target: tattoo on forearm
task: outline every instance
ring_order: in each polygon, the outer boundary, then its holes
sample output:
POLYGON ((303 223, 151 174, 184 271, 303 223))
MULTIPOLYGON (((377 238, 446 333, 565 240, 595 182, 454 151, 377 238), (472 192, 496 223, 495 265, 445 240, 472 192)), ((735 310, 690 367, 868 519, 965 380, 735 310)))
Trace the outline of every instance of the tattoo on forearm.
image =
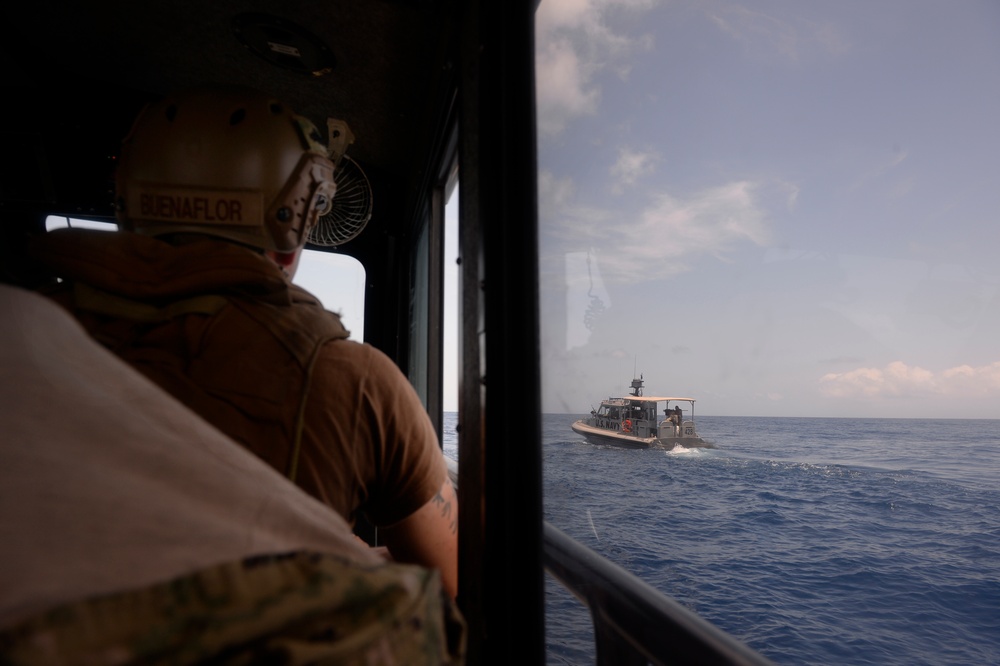
POLYGON ((457 513, 454 509, 452 501, 445 499, 440 490, 432 500, 438 507, 441 512, 441 516, 449 523, 449 528, 452 534, 457 534, 458 527, 457 522, 457 513))

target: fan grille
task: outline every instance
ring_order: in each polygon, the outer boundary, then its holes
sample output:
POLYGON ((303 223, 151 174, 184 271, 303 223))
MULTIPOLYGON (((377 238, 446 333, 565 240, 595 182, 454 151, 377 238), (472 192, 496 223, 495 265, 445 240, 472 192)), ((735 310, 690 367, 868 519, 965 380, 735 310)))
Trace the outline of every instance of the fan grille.
POLYGON ((335 170, 334 178, 337 188, 330 213, 322 216, 314 227, 310 230, 308 241, 316 245, 330 247, 341 245, 356 237, 365 227, 371 216, 373 203, 370 183, 361 168, 345 154, 335 170))

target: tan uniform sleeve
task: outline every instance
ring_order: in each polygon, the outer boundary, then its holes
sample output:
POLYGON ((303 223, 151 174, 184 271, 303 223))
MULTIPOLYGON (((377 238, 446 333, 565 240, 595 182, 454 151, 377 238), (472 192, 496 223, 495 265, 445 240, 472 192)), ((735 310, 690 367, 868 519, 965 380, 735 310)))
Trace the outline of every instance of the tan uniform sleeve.
POLYGON ((315 363, 306 410, 306 435, 303 447, 303 486, 342 513, 350 522, 354 522, 357 510, 364 511, 376 526, 387 526, 404 519, 429 501, 439 490, 446 477, 442 454, 434 428, 418 396, 401 371, 387 356, 369 345, 342 340, 326 344, 315 363))

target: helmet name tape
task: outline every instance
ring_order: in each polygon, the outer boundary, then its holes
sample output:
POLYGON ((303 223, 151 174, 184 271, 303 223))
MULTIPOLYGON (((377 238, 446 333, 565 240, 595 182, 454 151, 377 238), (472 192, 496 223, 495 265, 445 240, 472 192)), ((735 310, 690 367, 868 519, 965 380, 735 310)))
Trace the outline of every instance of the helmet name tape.
POLYGON ((153 185, 140 185, 129 192, 127 204, 131 217, 149 221, 158 221, 176 224, 192 224, 249 226, 260 225, 263 206, 261 194, 253 191, 223 190, 181 189, 160 187, 153 185))
POLYGON ((328 209, 335 191, 334 168, 315 126, 266 93, 243 88, 200 88, 179 92, 147 107, 123 142, 117 175, 117 215, 125 230, 155 236, 177 233, 200 233, 258 248, 289 253, 305 245, 309 230, 328 209))

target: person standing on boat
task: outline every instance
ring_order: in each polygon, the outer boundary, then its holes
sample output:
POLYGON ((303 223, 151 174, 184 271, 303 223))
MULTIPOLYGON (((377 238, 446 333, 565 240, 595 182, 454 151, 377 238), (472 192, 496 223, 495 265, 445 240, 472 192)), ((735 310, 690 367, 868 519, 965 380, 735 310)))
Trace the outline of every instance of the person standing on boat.
POLYGON ((351 341, 338 316, 325 310, 316 298, 291 282, 309 232, 335 196, 334 167, 314 125, 272 97, 249 89, 192 90, 151 105, 139 117, 123 144, 117 175, 117 215, 124 232, 112 233, 67 228, 47 235, 34 248, 35 257, 59 280, 47 294, 72 312, 92 336, 208 421, 354 524, 360 513, 368 516, 394 559, 441 570, 443 586, 453 597, 457 591, 457 500, 433 426, 410 383, 389 357, 369 345, 351 341))
POLYGON ((677 436, 681 436, 681 429, 683 421, 683 412, 679 404, 674 409, 674 417, 673 417, 676 427, 676 432, 677 436))

